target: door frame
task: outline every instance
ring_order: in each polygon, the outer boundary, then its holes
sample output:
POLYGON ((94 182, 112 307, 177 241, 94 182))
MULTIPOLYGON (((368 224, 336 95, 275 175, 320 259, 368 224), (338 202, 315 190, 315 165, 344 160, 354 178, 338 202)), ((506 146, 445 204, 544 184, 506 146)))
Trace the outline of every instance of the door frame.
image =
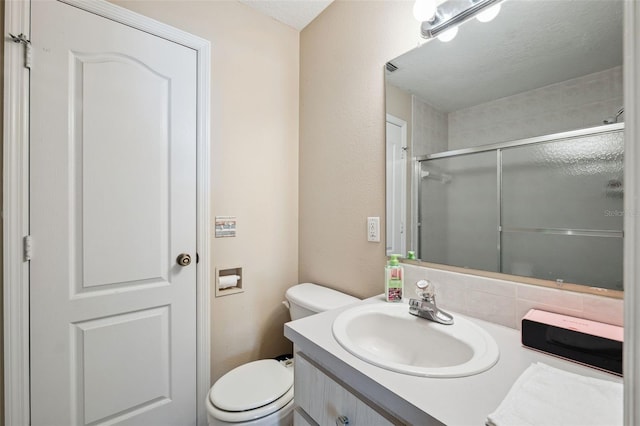
MULTIPOLYGON (((4 102, 3 189, 4 372, 5 424, 30 425, 29 304, 29 263, 25 258, 24 238, 29 234, 29 72, 24 66, 25 49, 20 43, 12 43, 9 34, 31 36, 30 0, 12 0, 5 2, 4 102)), ((196 246, 199 260, 196 266, 196 324, 197 352, 196 369, 197 425, 207 425, 207 415, 205 402, 210 386, 210 202, 210 66, 211 46, 209 41, 105 1, 87 0, 56 0, 193 49, 197 56, 197 170, 196 174, 197 232, 196 246)), ((32 250, 37 254, 37 242, 32 250)))
POLYGON ((638 259, 640 252, 640 148, 636 145, 640 140, 640 4, 635 1, 625 1, 624 10, 624 33, 623 37, 624 51, 624 96, 625 118, 625 157, 624 240, 624 346, 623 359, 624 381, 624 425, 640 424, 640 263, 638 259))
MULTIPOLYGON (((408 148, 408 123, 404 120, 391 114, 387 113, 385 125, 388 123, 400 127, 401 135, 401 145, 402 145, 404 161, 402 165, 402 181, 400 187, 401 218, 402 218, 400 250, 391 249, 391 253, 387 252, 386 255, 388 256, 394 253, 400 253, 404 255, 407 250, 407 176, 407 162, 409 157, 408 148)), ((386 162, 386 167, 388 170, 388 163, 389 159, 387 157, 386 162)), ((387 188, 387 196, 388 198, 390 188, 387 188)), ((387 221, 385 224, 385 229, 389 226, 387 221)), ((394 193, 399 188, 393 188, 394 193)), ((388 150, 388 141, 386 141, 387 148, 388 150)))

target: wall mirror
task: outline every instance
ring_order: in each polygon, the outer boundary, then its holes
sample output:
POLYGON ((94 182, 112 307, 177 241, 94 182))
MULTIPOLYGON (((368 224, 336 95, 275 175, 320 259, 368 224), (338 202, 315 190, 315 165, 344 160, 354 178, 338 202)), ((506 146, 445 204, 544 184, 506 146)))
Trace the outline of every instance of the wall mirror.
POLYGON ((424 262, 538 279, 568 288, 597 288, 622 291, 623 231, 623 183, 624 127, 622 60, 623 0, 503 0, 499 15, 489 23, 472 19, 460 25, 457 36, 448 43, 435 38, 386 63, 387 156, 387 251, 404 254, 411 249, 424 262))

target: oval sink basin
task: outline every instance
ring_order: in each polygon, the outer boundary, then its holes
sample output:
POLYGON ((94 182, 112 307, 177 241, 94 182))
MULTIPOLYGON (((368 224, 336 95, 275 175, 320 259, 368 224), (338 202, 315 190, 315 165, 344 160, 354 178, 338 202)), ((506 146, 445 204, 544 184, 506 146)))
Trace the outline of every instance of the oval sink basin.
POLYGON ((333 335, 342 347, 357 357, 371 364, 393 371, 417 376, 432 377, 461 377, 480 373, 492 367, 498 360, 499 350, 495 340, 483 329, 474 323, 459 316, 454 316, 454 325, 444 325, 411 315, 407 304, 386 304, 381 303, 361 305, 347 310, 337 316, 333 324, 333 335))

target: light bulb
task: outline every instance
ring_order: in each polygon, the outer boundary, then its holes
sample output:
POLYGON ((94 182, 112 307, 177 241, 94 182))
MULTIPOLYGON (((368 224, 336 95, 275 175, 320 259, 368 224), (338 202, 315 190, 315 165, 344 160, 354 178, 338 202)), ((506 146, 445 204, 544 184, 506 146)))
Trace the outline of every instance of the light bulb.
POLYGON ((423 22, 432 20, 436 13, 437 8, 435 0, 416 0, 413 7, 413 14, 416 20, 423 22))
POLYGON ((501 4, 496 4, 481 12, 477 15, 477 20, 484 23, 492 20, 497 16, 500 11, 501 7, 501 4))
POLYGON ((458 28, 459 27, 455 26, 445 31, 436 37, 441 41, 444 42, 448 42, 454 39, 456 36, 458 32, 458 28))

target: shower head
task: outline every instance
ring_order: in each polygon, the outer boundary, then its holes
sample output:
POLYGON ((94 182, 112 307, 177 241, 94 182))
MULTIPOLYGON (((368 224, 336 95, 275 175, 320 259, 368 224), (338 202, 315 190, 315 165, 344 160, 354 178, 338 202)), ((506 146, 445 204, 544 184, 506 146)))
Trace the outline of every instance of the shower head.
POLYGON ((604 124, 612 124, 617 123, 620 115, 624 113, 624 107, 619 109, 615 116, 611 117, 608 118, 603 121, 604 124))

